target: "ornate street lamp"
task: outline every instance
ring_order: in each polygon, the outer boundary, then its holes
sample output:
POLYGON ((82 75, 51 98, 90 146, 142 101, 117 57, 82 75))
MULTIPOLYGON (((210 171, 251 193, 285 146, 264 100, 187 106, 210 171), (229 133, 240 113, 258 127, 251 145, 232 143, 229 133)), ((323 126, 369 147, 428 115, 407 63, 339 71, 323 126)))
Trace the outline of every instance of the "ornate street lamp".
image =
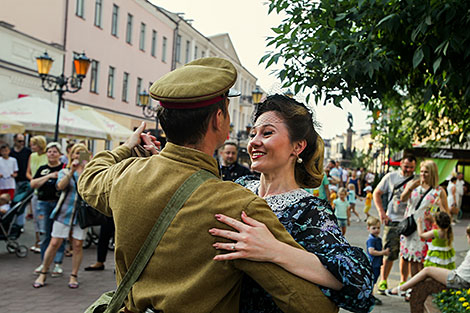
POLYGON ((60 110, 63 100, 63 95, 65 92, 76 93, 82 88, 82 82, 86 75, 90 62, 83 52, 80 56, 75 56, 73 61, 75 69, 76 76, 66 77, 63 73, 59 76, 50 75, 49 72, 52 66, 54 60, 45 52, 43 55, 36 58, 37 61, 38 73, 42 81, 42 85, 43 89, 49 92, 57 91, 59 98, 55 129, 54 141, 58 141, 59 131, 59 126, 60 110))
POLYGON ((137 105, 141 107, 143 115, 147 118, 155 118, 156 122, 156 132, 157 138, 159 134, 158 123, 159 125, 157 114, 157 108, 150 105, 150 98, 148 92, 144 90, 144 91, 140 92, 139 95, 139 102, 137 105))
POLYGON ((255 90, 252 91, 252 96, 253 104, 258 104, 260 101, 263 94, 263 93, 259 88, 259 86, 256 86, 255 90))

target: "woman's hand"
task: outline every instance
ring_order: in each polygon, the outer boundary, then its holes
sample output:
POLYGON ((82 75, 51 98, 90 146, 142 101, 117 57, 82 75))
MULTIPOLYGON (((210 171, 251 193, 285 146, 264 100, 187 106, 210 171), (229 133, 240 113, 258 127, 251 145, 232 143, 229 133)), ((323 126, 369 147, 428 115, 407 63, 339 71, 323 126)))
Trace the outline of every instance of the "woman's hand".
POLYGON ((280 248, 281 244, 271 233, 265 225, 247 216, 245 212, 242 212, 241 217, 243 222, 238 221, 222 214, 216 214, 216 219, 221 222, 237 230, 239 232, 214 228, 210 229, 209 233, 214 236, 222 237, 234 241, 233 243, 225 243, 217 242, 213 245, 216 249, 233 251, 232 253, 220 254, 214 257, 214 260, 220 261, 238 259, 246 259, 254 261, 275 262, 275 258, 280 252, 276 249, 280 248))
POLYGON ((153 155, 159 154, 159 150, 161 149, 161 142, 157 141, 156 137, 152 135, 149 133, 142 133, 140 136, 142 144, 143 147, 147 150, 153 155))
POLYGON ((145 129, 146 128, 146 124, 147 123, 143 122, 141 124, 134 132, 126 141, 126 142, 123 144, 131 149, 132 149, 141 142, 141 138, 140 137, 142 133, 145 129))
POLYGON ((71 173, 73 174, 77 169, 80 164, 79 160, 77 159, 76 159, 72 161, 70 169, 71 173))

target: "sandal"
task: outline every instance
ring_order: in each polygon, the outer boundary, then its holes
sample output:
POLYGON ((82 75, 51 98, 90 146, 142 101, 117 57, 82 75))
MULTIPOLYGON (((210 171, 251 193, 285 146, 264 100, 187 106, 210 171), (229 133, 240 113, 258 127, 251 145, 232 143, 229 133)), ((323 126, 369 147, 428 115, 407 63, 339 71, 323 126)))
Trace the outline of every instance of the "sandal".
MULTIPOLYGON (((37 288, 36 289, 44 287, 46 284, 44 279, 44 282, 40 283, 42 282, 37 282, 36 280, 33 284, 33 288, 37 288)), ((49 273, 47 272, 41 272, 43 271, 39 272, 40 276, 41 274, 46 275, 49 273)))
MULTIPOLYGON (((72 289, 75 289, 79 287, 79 282, 77 281, 78 282, 73 282, 69 283, 71 282, 68 283, 68 287, 72 289)), ((74 274, 70 274, 71 277, 78 278, 78 276, 74 274)))
POLYGON ((385 290, 385 294, 388 296, 395 297, 404 297, 406 293, 407 292, 401 291, 400 287, 402 286, 396 286, 398 287, 394 287, 397 289, 397 293, 394 293, 392 292, 394 288, 390 289, 385 290))
POLYGON ((406 290, 405 295, 405 299, 404 297, 405 302, 409 302, 410 301, 412 289, 407 289, 409 290, 406 290))

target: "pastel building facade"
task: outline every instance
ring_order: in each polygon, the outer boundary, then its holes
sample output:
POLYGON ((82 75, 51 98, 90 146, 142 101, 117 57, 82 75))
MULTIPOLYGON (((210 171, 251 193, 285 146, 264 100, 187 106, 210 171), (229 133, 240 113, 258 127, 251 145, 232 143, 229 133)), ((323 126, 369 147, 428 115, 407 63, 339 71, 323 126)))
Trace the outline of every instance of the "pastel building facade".
MULTIPOLYGON (((235 64, 239 73, 239 77, 234 87, 242 92, 242 96, 231 102, 230 110, 234 126, 231 134, 235 136, 249 125, 249 117, 252 111, 251 92, 255 87, 256 77, 242 66, 228 34, 206 37, 191 26, 190 22, 145 0, 49 0, 41 1, 19 0, 3 0, 0 12, 0 34, 2 41, 0 48, 0 102, 7 101, 23 95, 36 96, 58 102, 57 94, 44 91, 36 71, 36 58, 46 52, 54 59, 50 75, 74 76, 73 57, 84 52, 91 62, 88 72, 78 93, 64 93, 64 108, 73 111, 83 106, 91 107, 132 131, 142 120, 146 120, 149 128, 156 128, 154 117, 145 117, 139 103, 139 92, 147 90, 153 82, 170 71, 198 58, 212 56, 227 58, 235 64)), ((116 146, 118 142, 94 143, 93 149, 99 150, 116 146)), ((155 101, 151 101, 152 106, 158 105, 155 101)))

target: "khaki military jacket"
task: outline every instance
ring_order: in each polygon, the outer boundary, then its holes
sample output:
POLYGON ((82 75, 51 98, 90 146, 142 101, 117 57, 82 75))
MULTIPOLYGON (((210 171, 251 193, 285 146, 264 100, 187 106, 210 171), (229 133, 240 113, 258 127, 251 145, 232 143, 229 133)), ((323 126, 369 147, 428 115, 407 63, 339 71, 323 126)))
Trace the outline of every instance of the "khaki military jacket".
MULTIPOLYGON (((279 307, 285 312, 338 312, 337 308, 316 286, 284 270, 275 264, 242 260, 215 262, 213 258, 218 252, 211 245, 223 239, 211 236, 208 231, 212 227, 229 228, 216 220, 214 215, 220 212, 239 220, 242 211, 266 224, 276 238, 293 246, 301 248, 286 231, 264 200, 237 184, 213 178, 203 183, 189 198, 173 220, 140 278, 134 285, 126 303, 126 308, 133 312, 142 312, 149 306, 166 313, 238 312, 242 276, 246 274, 252 277, 271 294, 279 307)), ((79 192, 89 204, 108 215, 112 215, 116 224, 115 245, 116 278, 119 283, 131 264, 161 212, 178 187, 192 174, 201 169, 206 169, 219 177, 217 163, 214 158, 200 151, 168 143, 159 155, 146 158, 132 158, 130 149, 124 146, 98 153, 81 174, 78 184, 79 192)))

